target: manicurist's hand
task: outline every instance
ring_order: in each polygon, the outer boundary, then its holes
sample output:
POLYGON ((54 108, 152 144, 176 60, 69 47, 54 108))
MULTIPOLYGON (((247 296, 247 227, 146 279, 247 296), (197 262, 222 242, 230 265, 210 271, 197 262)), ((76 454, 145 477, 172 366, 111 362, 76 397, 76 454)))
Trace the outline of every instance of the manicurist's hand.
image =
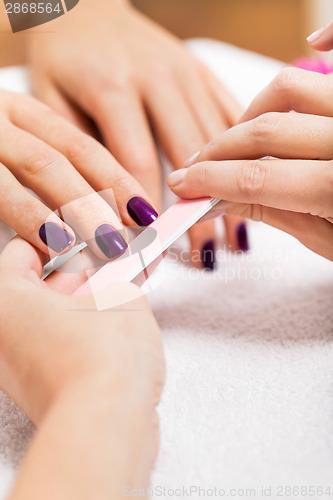
MULTIPOLYGON (((35 95, 84 130, 92 132, 90 119, 97 125, 107 147, 123 167, 137 179, 149 195, 158 210, 161 205, 161 175, 155 140, 160 144, 176 169, 183 168, 185 160, 199 150, 212 138, 236 123, 241 111, 235 100, 204 65, 191 55, 183 43, 138 12, 126 0, 81 0, 75 8, 66 15, 52 22, 52 33, 35 33, 29 39, 29 58, 35 95)), ((215 226, 211 222, 203 226, 193 228, 190 233, 193 251, 201 251, 206 244, 215 240, 215 226)), ((239 248, 237 232, 241 220, 229 218, 226 223, 229 242, 233 248, 239 248)))
POLYGON ((90 136, 83 132, 45 105, 31 97, 0 90, 0 219, 8 224, 21 236, 43 252, 52 256, 64 253, 73 246, 76 234, 86 241, 95 254, 104 260, 116 257, 127 249, 127 244, 122 233, 122 223, 112 208, 117 209, 123 222, 130 225, 149 225, 158 215, 149 203, 150 198, 136 180, 118 164, 106 148, 90 136), (41 202, 23 187, 28 187, 40 197, 41 202), (52 212, 59 209, 59 217, 52 212))
MULTIPOLYGON (((173 173, 169 178, 169 185, 174 192, 183 198, 195 198, 203 196, 213 196, 232 203, 222 203, 225 210, 229 213, 264 222, 281 229, 294 236, 315 252, 333 261, 333 81, 331 77, 297 69, 289 68, 283 70, 254 100, 242 118, 241 123, 218 137, 202 150, 195 165, 181 172, 173 173), (259 159, 271 155, 274 159, 259 159)), ((333 40, 331 36, 330 48, 333 40)))
MULTIPOLYGON (((108 289, 110 307, 107 311, 97 312, 91 297, 80 298, 62 294, 51 289, 58 278, 57 290, 61 288, 64 277, 68 288, 68 275, 41 281, 43 255, 17 236, 8 245, 0 257, 0 388, 10 395, 37 426, 37 432, 30 446, 12 496, 12 500, 43 499, 58 500, 123 498, 122 487, 143 488, 148 486, 149 474, 158 447, 158 428, 155 407, 158 403, 164 380, 164 363, 160 333, 148 304, 138 288, 130 284, 119 284, 108 289)), ((83 276, 73 276, 72 291, 83 281, 83 276)))

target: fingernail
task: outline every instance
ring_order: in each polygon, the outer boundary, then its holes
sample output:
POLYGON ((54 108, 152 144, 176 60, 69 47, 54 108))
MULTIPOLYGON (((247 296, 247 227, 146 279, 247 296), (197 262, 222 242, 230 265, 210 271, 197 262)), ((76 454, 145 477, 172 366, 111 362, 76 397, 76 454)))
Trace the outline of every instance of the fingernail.
POLYGON ((181 170, 177 170, 171 173, 168 178, 168 184, 170 187, 174 187, 182 183, 187 174, 187 169, 179 169, 181 170))
POLYGON ((140 226, 148 226, 158 218, 158 214, 154 209, 147 201, 140 197, 133 197, 128 201, 127 205, 127 209, 129 214, 134 221, 140 226))
POLYGON ((200 154, 200 151, 199 151, 194 154, 188 159, 184 162, 185 167, 189 167, 191 166, 195 163, 198 158, 200 154))
POLYGON ((248 240, 247 229, 245 223, 241 223, 238 227, 237 232, 237 238, 240 251, 241 250, 245 252, 249 250, 249 245, 248 240))
POLYGON ((51 222, 46 222, 40 227, 39 231, 39 235, 44 244, 57 253, 61 253, 68 247, 72 244, 75 239, 76 238, 62 227, 55 223, 51 222))
POLYGON ((309 42, 313 42, 318 40, 321 36, 325 30, 325 27, 323 27, 314 32, 309 36, 307 37, 307 41, 309 42))
POLYGON ((95 238, 98 245, 107 258, 113 259, 119 256, 124 253, 128 246, 127 242, 125 240, 122 236, 119 231, 109 224, 102 224, 96 229, 95 234, 95 238))
POLYGON ((213 240, 209 240, 203 245, 202 250, 202 261, 204 269, 206 269, 212 272, 215 268, 216 259, 215 258, 215 244, 213 240))

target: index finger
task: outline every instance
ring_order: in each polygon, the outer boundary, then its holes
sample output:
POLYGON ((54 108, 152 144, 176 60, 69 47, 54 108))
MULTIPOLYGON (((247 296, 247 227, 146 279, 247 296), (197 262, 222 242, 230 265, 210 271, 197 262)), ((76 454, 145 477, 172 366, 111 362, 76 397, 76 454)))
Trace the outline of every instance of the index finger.
POLYGON ((270 159, 268 160, 255 160, 208 162, 199 163, 181 171, 175 172, 169 176, 168 183, 172 190, 180 197, 191 199, 209 196, 238 203, 245 203, 258 204, 280 209, 308 213, 322 217, 330 217, 333 212, 333 199, 332 195, 333 175, 333 161, 286 160, 270 159))
POLYGON ((333 80, 324 75, 296 68, 290 68, 282 69, 279 73, 268 86, 263 89, 254 99, 241 118, 240 122, 248 121, 261 115, 268 112, 288 112, 292 110, 297 112, 332 117, 333 115, 333 103, 332 99, 333 87, 333 80))

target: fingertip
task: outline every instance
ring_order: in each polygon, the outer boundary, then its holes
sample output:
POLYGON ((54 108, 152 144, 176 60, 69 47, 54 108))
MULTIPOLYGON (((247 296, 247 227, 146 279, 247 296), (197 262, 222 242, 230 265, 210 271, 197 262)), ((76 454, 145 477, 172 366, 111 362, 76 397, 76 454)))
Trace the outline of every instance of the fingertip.
POLYGON ((186 177, 188 170, 186 169, 181 169, 175 171, 170 174, 167 180, 168 185, 172 190, 175 188, 180 186, 184 181, 186 177))
POLYGON ((184 166, 187 168, 191 166, 196 163, 200 155, 201 151, 198 151, 185 161, 184 166))
POLYGON ((317 30, 307 37, 307 41, 311 48, 321 51, 330 51, 333 47, 333 22, 330 22, 328 25, 317 30))
POLYGON ((324 33, 325 31, 325 27, 323 27, 310 34, 307 38, 307 40, 310 45, 315 43, 319 41, 324 33))

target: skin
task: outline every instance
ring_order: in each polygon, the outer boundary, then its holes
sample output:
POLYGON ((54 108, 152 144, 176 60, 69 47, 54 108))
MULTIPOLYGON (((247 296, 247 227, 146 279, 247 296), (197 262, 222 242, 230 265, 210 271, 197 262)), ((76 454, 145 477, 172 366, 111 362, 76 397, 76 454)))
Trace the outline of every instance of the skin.
POLYGON ((8 224, 21 236, 45 253, 51 256, 56 255, 39 239, 39 228, 45 221, 53 221, 74 235, 74 231, 87 241, 93 252, 102 259, 106 258, 96 243, 94 236, 96 228, 103 223, 108 223, 118 230, 123 228, 122 221, 128 225, 135 225, 127 211, 127 201, 134 196, 139 196, 151 202, 149 197, 140 185, 112 156, 107 149, 96 140, 76 127, 45 105, 31 97, 0 90, 0 219, 8 224), (37 199, 24 189, 24 185, 34 191, 42 200, 37 199), (65 224, 53 211, 60 208, 65 224))
POLYGON ((109 289, 110 309, 102 313, 96 312, 92 297, 78 298, 53 290, 57 280, 57 288, 71 292, 84 280, 80 274, 73 275, 70 284, 67 276, 60 273, 50 281, 41 282, 43 255, 20 238, 14 238, 0 256, 0 308, 2 312, 0 334, 0 388, 14 400, 37 426, 37 432, 30 445, 11 496, 11 500, 74 499, 87 500, 94 497, 103 500, 123 498, 122 487, 126 485, 139 489, 148 487, 150 470, 156 454, 158 442, 158 421, 155 408, 159 401, 164 381, 164 364, 160 333, 146 300, 134 285, 124 284, 109 289), (124 301, 123 306, 112 307, 112 300, 119 302, 120 295, 124 301))
MULTIPOLYGON (((44 26, 34 30, 27 40, 27 59, 30 66, 35 95, 84 131, 94 134, 96 125, 105 144, 119 163, 137 180, 148 195, 158 212, 161 208, 161 170, 155 143, 156 139, 176 169, 183 168, 186 159, 200 149, 215 136, 236 123, 242 111, 235 100, 200 61, 193 57, 182 42, 135 10, 128 1, 121 0, 82 0, 72 11, 51 23, 52 32, 45 32, 44 26)), ((216 239, 214 223, 210 222, 202 226, 195 226, 189 233, 193 250, 197 252, 207 240, 216 239)), ((237 250, 236 230, 241 221, 238 217, 226 217, 225 224, 231 247, 237 250)), ((98 181, 92 168, 89 175, 98 181)))
MULTIPOLYGON (((292 235, 313 251, 333 261, 333 108, 332 104, 333 82, 332 77, 287 67, 256 97, 243 116, 239 124, 215 139, 202 150, 196 164, 184 171, 184 176, 172 174, 168 181, 170 187, 178 195, 185 198, 194 198, 207 195, 227 200, 216 207, 232 214, 267 223, 292 235), (275 159, 257 159, 272 155, 275 159)), ((319 39, 308 42, 319 51, 333 49, 333 22, 320 33, 319 39)))

